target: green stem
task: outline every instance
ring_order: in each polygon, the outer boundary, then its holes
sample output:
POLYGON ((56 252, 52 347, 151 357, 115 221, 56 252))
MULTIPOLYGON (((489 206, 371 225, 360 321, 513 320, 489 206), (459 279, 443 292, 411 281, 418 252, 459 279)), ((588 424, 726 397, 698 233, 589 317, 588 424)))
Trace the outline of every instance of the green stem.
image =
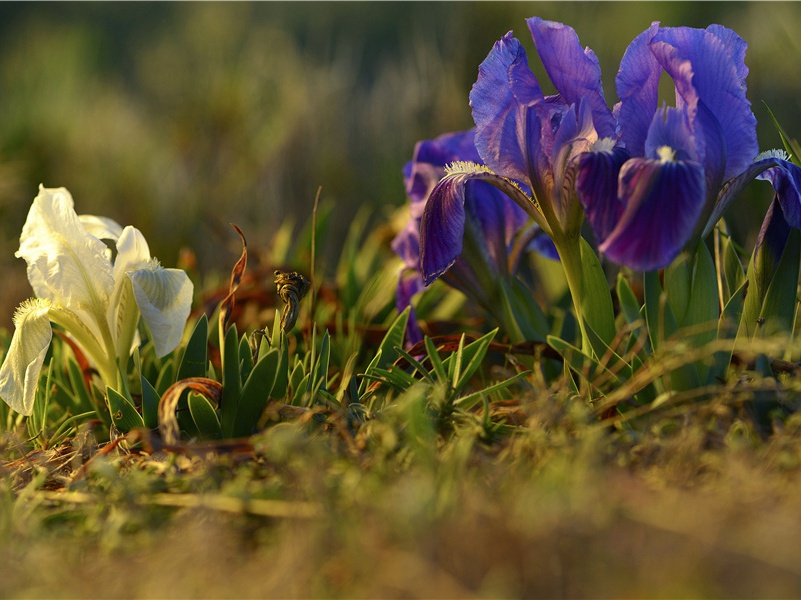
POLYGON ((586 329, 581 300, 582 296, 582 272, 580 238, 572 238, 568 236, 554 236, 554 244, 557 250, 572 300, 576 318, 580 328, 582 343, 582 349, 585 353, 592 354, 592 350, 586 329))

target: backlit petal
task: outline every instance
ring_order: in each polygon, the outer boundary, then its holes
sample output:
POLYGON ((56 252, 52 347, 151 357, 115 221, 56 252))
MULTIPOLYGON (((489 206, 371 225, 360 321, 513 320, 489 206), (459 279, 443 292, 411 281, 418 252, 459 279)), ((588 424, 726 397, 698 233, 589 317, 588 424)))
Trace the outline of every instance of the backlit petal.
POLYGON ((615 107, 615 113, 620 124, 622 140, 631 156, 644 156, 645 141, 658 103, 659 82, 662 71, 661 67, 649 48, 649 43, 660 27, 655 21, 649 28, 635 38, 628 47, 621 61, 620 68, 616 77, 616 85, 618 96, 621 100, 615 107))
MULTIPOLYGON (((746 81, 747 69, 744 64, 745 42, 735 33, 720 26, 713 26, 706 30, 683 27, 661 29, 653 39, 651 47, 658 61, 675 81, 678 95, 682 101, 691 106, 701 101, 717 123, 715 127, 705 117, 699 123, 704 132, 706 146, 713 145, 716 135, 722 135, 725 145, 722 181, 730 179, 747 168, 758 152, 756 133, 756 120, 746 95, 746 81)), ((707 169, 714 168, 707 162, 713 159, 713 151, 707 148, 705 162, 707 169)), ((689 113, 691 123, 694 116, 689 113)))
POLYGON ((595 128, 601 137, 615 137, 616 123, 604 98, 599 61, 591 48, 582 49, 576 32, 570 27, 557 22, 547 21, 537 17, 531 17, 527 22, 539 55, 549 77, 566 104, 578 104, 582 101, 589 103, 595 128))
POLYGON ((674 259, 691 237, 705 199, 704 170, 698 162, 666 162, 648 159, 631 159, 624 164, 620 173, 618 194, 625 206, 619 222, 609 236, 598 248, 601 252, 615 262, 640 270, 652 270, 664 267, 674 259))
POLYGON ((107 246, 97 238, 87 233, 74 210, 72 198, 66 188, 48 189, 40 186, 40 193, 33 202, 20 238, 20 247, 15 256, 25 259, 28 265, 28 278, 37 297, 44 298, 69 309, 89 315, 104 314, 113 285, 112 267, 107 255, 107 246))
POLYGON ((134 295, 141 314, 151 333, 157 355, 161 357, 173 350, 180 342, 191 307, 193 290, 193 285, 184 271, 177 269, 167 269, 157 267, 129 271, 128 275, 133 285, 134 295))
POLYGON ((518 40, 510 32, 497 42, 485 60, 480 65, 478 78, 470 92, 470 102, 476 127, 475 145, 484 163, 493 171, 503 176, 522 181, 528 181, 529 173, 527 150, 530 133, 527 129, 527 107, 543 98, 539 83, 529 68, 526 54, 518 40))
POLYGON ((15 329, 8 352, 0 369, 0 397, 15 411, 23 415, 31 415, 39 378, 44 360, 52 338, 52 329, 48 315, 50 303, 40 300, 33 300, 23 303, 18 309, 14 318, 15 329))

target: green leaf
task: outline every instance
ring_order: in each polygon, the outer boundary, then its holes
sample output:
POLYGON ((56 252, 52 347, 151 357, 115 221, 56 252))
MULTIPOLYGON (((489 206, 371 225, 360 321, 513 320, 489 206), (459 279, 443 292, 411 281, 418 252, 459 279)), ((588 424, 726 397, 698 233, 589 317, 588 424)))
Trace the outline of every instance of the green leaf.
MULTIPOLYGON (((376 354, 365 371, 365 373, 370 373, 371 369, 380 368, 386 368, 397 360, 398 356, 397 347, 402 347, 411 307, 407 307, 404 311, 399 314, 390 326, 381 343, 376 354)), ((363 379, 359 387, 359 397, 361 398, 366 391, 368 381, 363 379)))
POLYGON ((662 343, 674 334, 678 327, 675 317, 664 293, 657 271, 650 271, 643 274, 644 283, 645 313, 652 348, 656 350, 661 347, 662 343))
POLYGON ((227 331, 224 339, 222 377, 223 392, 220 410, 220 417, 222 429, 227 438, 233 430, 235 416, 239 402, 241 386, 239 356, 239 337, 234 323, 227 331))
POLYGON ((156 391, 147 379, 141 376, 142 406, 142 415, 145 426, 150 429, 158 429, 158 408, 160 399, 160 395, 156 391))
POLYGON ((517 277, 500 277, 498 281, 501 298, 504 328, 511 341, 515 343, 526 341, 544 341, 545 337, 549 331, 549 322, 531 293, 517 277))
POLYGON ((448 374, 445 368, 434 343, 432 339, 425 335, 424 342, 428 358, 432 365, 432 372, 436 375, 438 382, 448 382, 448 374))
POLYGON ((526 371, 517 374, 507 379, 460 398, 454 401, 454 404, 460 408, 466 410, 470 409, 491 394, 507 388, 516 382, 530 375, 533 371, 526 371))
POLYGON ((112 421, 117 429, 123 433, 127 433, 133 429, 139 427, 144 427, 144 422, 141 416, 133 405, 121 394, 112 388, 107 386, 106 390, 112 421))
POLYGON ((207 377, 208 347, 208 318, 204 313, 197 321, 189 340, 184 350, 178 370, 177 380, 187 379, 191 377, 207 377))
POLYGON ((760 315, 762 321, 761 334, 767 336, 792 333, 797 306, 797 293, 801 260, 801 232, 791 227, 784 251, 767 290, 760 315))
POLYGON ((454 361, 459 367, 454 372, 452 383, 455 390, 461 390, 475 373, 481 365, 486 355, 492 341, 497 333, 497 328, 492 331, 464 347, 462 347, 464 340, 464 335, 460 343, 459 350, 456 355, 452 355, 442 362, 445 366, 449 361, 454 361))
POLYGON ((190 391, 188 395, 188 405, 189 411, 199 434, 199 439, 222 439, 223 434, 219 420, 215 409, 206 397, 194 391, 190 391))
POLYGON ((642 319, 640 312, 641 308, 637 299, 626 277, 620 272, 617 278, 617 284, 616 288, 618 300, 625 319, 630 324, 634 324, 642 319))
POLYGON ((281 359, 281 351, 272 348, 256 365, 242 388, 230 435, 230 437, 238 437, 251 435, 254 431, 258 421, 269 401, 275 382, 281 359))
MULTIPOLYGON (((608 281, 596 253, 585 239, 581 237, 581 263, 582 267, 581 276, 581 309, 585 320, 606 345, 610 345, 616 334, 613 305, 608 281)), ((600 350, 593 348, 596 353, 600 350)))
POLYGON ((785 149, 791 156, 792 162, 801 168, 801 147, 795 139, 791 138, 781 126, 773 113, 766 103, 765 104, 766 108, 780 136, 785 149))

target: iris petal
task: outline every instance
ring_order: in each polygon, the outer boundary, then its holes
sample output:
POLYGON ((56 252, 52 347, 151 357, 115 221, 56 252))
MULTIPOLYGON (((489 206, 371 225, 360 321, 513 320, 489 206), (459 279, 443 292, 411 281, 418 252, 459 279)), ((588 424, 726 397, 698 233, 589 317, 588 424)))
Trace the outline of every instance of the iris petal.
POLYGON ((779 159, 775 159, 779 164, 768 169, 758 176, 758 179, 768 180, 772 184, 786 220, 789 225, 801 230, 801 168, 791 162, 779 159))
POLYGON ((617 195, 618 187, 618 178, 620 170, 629 157, 628 153, 625 149, 617 147, 609 151, 587 152, 580 157, 578 165, 578 173, 576 183, 576 190, 588 221, 595 235, 598 240, 605 240, 613 230, 621 217, 624 206, 617 195))
POLYGON ((590 48, 582 49, 576 32, 570 27, 557 22, 546 21, 538 17, 531 17, 527 22, 539 55, 550 79, 566 103, 578 105, 582 100, 589 103, 595 127, 601 137, 613 137, 617 126, 604 98, 599 62, 594 52, 590 48))
MULTIPOLYGON (((688 105, 692 106, 700 101, 714 118, 720 129, 711 132, 708 120, 702 117, 700 125, 704 130, 707 145, 711 145, 716 135, 722 135, 725 145, 722 181, 726 181, 744 170, 752 162, 758 151, 758 144, 756 136, 756 120, 746 95, 746 81, 747 69, 744 64, 745 43, 735 32, 716 26, 705 30, 682 27, 661 29, 654 38, 651 47, 658 61, 676 82, 678 96, 688 105)), ((707 149, 705 154, 710 155, 713 150, 707 149)), ((707 162, 713 158, 708 155, 707 162)), ((705 162, 708 169, 712 166, 705 162)))
POLYGON ((632 156, 645 156, 645 141, 658 103, 659 85, 662 69, 649 48, 650 42, 659 29, 659 22, 654 22, 650 27, 635 38, 624 53, 616 79, 617 94, 621 100, 615 107, 615 112, 621 127, 621 139, 632 156))
POLYGON ((22 232, 19 249, 15 255, 24 259, 28 266, 28 278, 37 297, 46 299, 77 312, 83 312, 89 320, 104 313, 113 284, 112 267, 107 255, 107 246, 97 238, 87 233, 75 212, 72 197, 65 188, 47 189, 42 186, 32 205, 22 232))
POLYGON ((38 299, 21 304, 14 318, 15 330, 6 356, 0 371, 0 397, 15 411, 24 416, 32 413, 36 390, 43 363, 52 338, 52 330, 49 318, 49 303, 38 299))
POLYGON ((527 129, 527 106, 543 98, 538 81, 529 68, 526 55, 519 41, 510 32, 495 44, 488 56, 480 65, 478 77, 470 92, 470 102, 476 127, 475 145, 483 161, 491 170, 508 177, 527 182, 529 174, 527 151, 529 133, 527 129))
POLYGON ((621 169, 618 194, 625 206, 619 222, 606 240, 599 246, 599 250, 613 261, 643 271, 658 269, 670 263, 689 240, 704 204, 705 196, 704 170, 698 162, 666 162, 640 158, 627 161, 621 169))
POLYGON ((166 269, 159 267, 151 267, 127 272, 133 285, 134 295, 141 314, 151 333, 157 355, 162 358, 179 344, 191 308, 193 285, 184 271, 177 269, 166 269))
POLYGON ((464 180, 460 178, 446 178, 436 186, 427 202, 421 223, 420 236, 420 267, 425 284, 429 285, 451 267, 461 253, 465 224, 464 195, 464 180))
MULTIPOLYGON (((720 191, 714 210, 706 225, 703 235, 707 235, 720 219, 730 204, 743 190, 748 184, 756 178, 765 179, 770 179, 770 177, 764 177, 759 175, 772 167, 782 169, 795 167, 792 177, 797 179, 797 167, 786 161, 774 156, 770 156, 751 163, 742 173, 728 181, 720 191)), ((794 226, 801 226, 801 215, 798 221, 793 217, 794 226)), ((792 206, 787 206, 787 210, 792 216, 794 211, 792 206)), ((776 190, 778 182, 772 181, 776 190)), ((787 198, 791 198, 788 188, 787 198)))

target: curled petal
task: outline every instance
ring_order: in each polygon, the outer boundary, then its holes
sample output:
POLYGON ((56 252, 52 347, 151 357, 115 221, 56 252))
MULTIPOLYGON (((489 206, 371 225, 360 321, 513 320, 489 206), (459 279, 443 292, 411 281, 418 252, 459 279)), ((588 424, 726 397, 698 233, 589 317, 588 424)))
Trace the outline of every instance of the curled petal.
POLYGON ((543 99, 539 83, 529 68, 526 54, 518 40, 510 32, 497 42, 479 68, 479 74, 470 94, 470 102, 476 127, 475 145, 484 163, 492 170, 504 176, 523 181, 528 181, 529 171, 527 146, 531 135, 527 128, 527 107, 543 99))
POLYGON ((801 168, 791 162, 781 159, 773 158, 778 164, 764 171, 756 178, 770 181, 774 189, 785 219, 789 225, 797 229, 801 229, 801 168))
MULTIPOLYGON (((434 189, 425 206, 420 227, 420 270, 426 286, 447 271, 461 254, 466 222, 465 199, 465 188, 467 183, 475 180, 488 182, 504 193, 540 224, 544 223, 530 198, 514 183, 478 165, 461 165, 464 170, 451 173, 441 180, 434 189)), ((471 217, 477 222, 476 213, 471 208, 471 217)))
POLYGON ((599 246, 599 250, 613 261, 643 271, 658 269, 667 265, 676 257, 691 237, 705 199, 704 169, 698 162, 660 161, 648 159, 631 159, 624 164, 620 173, 618 194, 625 207, 619 222, 606 240, 599 246))
POLYGON ((532 17, 526 21, 547 74, 567 105, 578 104, 583 100, 589 104, 595 129, 601 137, 611 137, 615 136, 616 122, 604 99, 599 61, 593 51, 588 48, 582 50, 578 36, 572 28, 557 22, 546 21, 538 17, 532 17))
POLYGON ((24 303, 18 309, 14 318, 15 331, 7 354, 0 370, 0 397, 15 411, 23 415, 32 414, 36 390, 43 363, 52 338, 52 329, 49 318, 49 302, 35 299, 24 303))
POLYGON ((158 267, 129 271, 128 275, 133 285, 134 296, 142 316, 151 333, 157 355, 161 357, 173 350, 180 342, 191 307, 193 286, 185 272, 178 269, 166 269, 158 267))
POLYGON ((74 210, 72 198, 65 188, 49 189, 40 186, 40 190, 32 205, 22 232, 19 249, 15 256, 25 259, 28 265, 28 277, 36 296, 76 311, 87 311, 93 315, 104 314, 113 285, 112 267, 107 255, 107 246, 97 238, 87 233, 74 210))
MULTIPOLYGON (((783 186, 782 181, 784 176, 791 177, 783 182, 798 187, 798 167, 780 157, 772 155, 768 155, 753 162, 740 174, 725 183, 719 194, 716 204, 703 232, 704 237, 708 234, 720 219, 730 204, 743 190, 746 186, 756 178, 771 180, 777 193, 783 186), (772 167, 777 167, 778 172, 770 176, 759 176, 764 172, 772 167), (787 175, 782 175, 781 172, 787 170, 787 175), (790 183, 795 180, 795 184, 790 183)), ((801 228, 801 218, 800 209, 793 206, 793 198, 797 203, 799 196, 792 193, 792 187, 787 187, 779 197, 783 197, 782 207, 795 227, 801 228)))
POLYGON ((461 253, 465 226, 464 195, 464 178, 449 177, 442 180, 434 189, 426 204, 421 223, 420 236, 420 268, 425 285, 429 285, 449 269, 461 253))
POLYGON ((608 237, 619 221, 624 208, 622 201, 618 197, 618 177, 622 166, 629 158, 628 152, 622 148, 617 147, 609 150, 590 152, 581 155, 578 164, 578 173, 576 181, 576 191, 585 213, 587 219, 597 239, 604 240, 608 237))

